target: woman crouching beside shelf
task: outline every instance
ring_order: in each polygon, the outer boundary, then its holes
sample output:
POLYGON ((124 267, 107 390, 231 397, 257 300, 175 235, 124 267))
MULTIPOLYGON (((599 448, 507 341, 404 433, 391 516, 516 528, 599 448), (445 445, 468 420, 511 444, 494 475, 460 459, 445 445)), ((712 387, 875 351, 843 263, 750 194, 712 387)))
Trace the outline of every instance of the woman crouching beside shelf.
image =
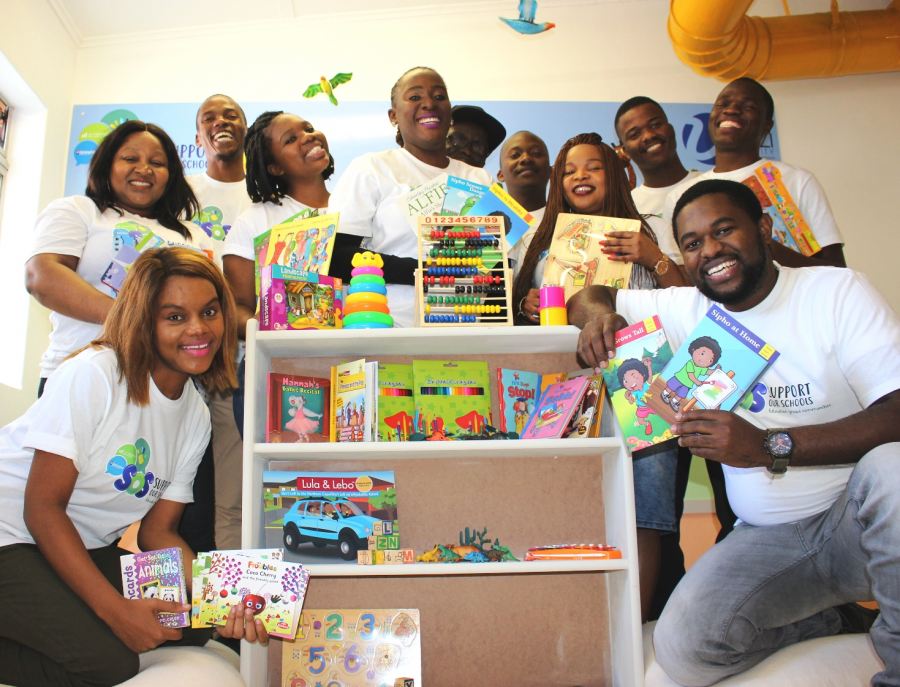
MULTIPOLYGON (((0 682, 18 685, 114 685, 133 677, 139 670, 138 654, 170 641, 199 646, 210 638, 209 630, 180 630, 161 626, 157 613, 187 611, 190 605, 156 599, 127 600, 122 594, 118 539, 130 524, 141 521, 137 543, 143 551, 178 546, 187 562, 195 556, 176 531, 183 509, 192 498, 192 483, 210 434, 209 413, 191 378, 196 378, 215 393, 235 387, 236 309, 221 272, 203 255, 185 247, 148 250, 133 265, 97 339, 62 363, 49 380, 41 398, 21 417, 0 430, 0 601, 8 615, 0 630, 0 682)), ((263 642, 268 638, 252 618, 231 617, 220 635, 263 642)))

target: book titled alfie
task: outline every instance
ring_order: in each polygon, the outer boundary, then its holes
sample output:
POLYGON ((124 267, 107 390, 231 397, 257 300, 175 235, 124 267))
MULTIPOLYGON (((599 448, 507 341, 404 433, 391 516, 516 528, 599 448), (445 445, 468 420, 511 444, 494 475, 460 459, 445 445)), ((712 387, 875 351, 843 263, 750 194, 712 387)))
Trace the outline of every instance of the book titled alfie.
MULTIPOLYGON (((178 546, 164 549, 135 553, 121 556, 120 560, 124 597, 131 599, 156 598, 186 604, 187 595, 181 550, 178 546)), ((177 613, 160 613, 158 616, 160 624, 168 627, 181 628, 190 626, 190 613, 186 611, 177 613)))

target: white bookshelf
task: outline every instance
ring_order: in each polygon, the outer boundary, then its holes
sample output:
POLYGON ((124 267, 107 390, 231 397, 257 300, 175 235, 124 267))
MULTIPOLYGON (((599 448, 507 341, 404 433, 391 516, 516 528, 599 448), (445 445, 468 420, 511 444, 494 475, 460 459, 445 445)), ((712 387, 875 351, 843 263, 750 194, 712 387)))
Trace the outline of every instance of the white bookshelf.
MULTIPOLYGON (((245 548, 260 547, 265 541, 261 502, 262 475, 271 460, 297 461, 310 470, 405 469, 424 485, 432 475, 439 489, 451 474, 468 478, 472 484, 473 501, 461 504, 446 496, 434 497, 436 514, 431 515, 426 494, 412 492, 397 478, 401 543, 419 553, 430 546, 421 529, 445 533, 430 543, 453 541, 445 532, 467 525, 485 526, 521 559, 527 546, 568 541, 601 541, 618 546, 624 555, 621 560, 363 566, 333 563, 308 565, 311 577, 307 606, 354 607, 408 607, 417 600, 427 607, 422 610, 423 685, 446 684, 445 671, 454 670, 453 684, 533 684, 642 686, 643 680, 637 555, 631 462, 609 408, 604 413, 602 439, 328 444, 265 444, 266 374, 273 370, 325 376, 330 365, 359 357, 381 361, 417 358, 482 359, 493 365, 548 371, 574 369, 578 331, 574 327, 522 328, 505 327, 279 332, 260 332, 254 319, 247 324, 244 442, 242 543, 245 548), (564 524, 562 540, 531 539, 531 532, 553 531, 553 523, 564 524), (521 492, 508 494, 490 484, 508 479, 520 486, 521 492), (535 508, 518 503, 518 493, 525 493, 535 508), (500 672, 490 678, 484 672, 484 661, 500 672), (477 658, 452 655, 472 650, 483 651, 477 658), (482 663, 478 673, 467 673, 465 666, 482 663), (506 520, 494 511, 515 511, 506 520), (569 504, 567 496, 582 493, 569 504)), ((264 647, 243 644, 240 670, 248 686, 266 685, 271 662, 264 647)))

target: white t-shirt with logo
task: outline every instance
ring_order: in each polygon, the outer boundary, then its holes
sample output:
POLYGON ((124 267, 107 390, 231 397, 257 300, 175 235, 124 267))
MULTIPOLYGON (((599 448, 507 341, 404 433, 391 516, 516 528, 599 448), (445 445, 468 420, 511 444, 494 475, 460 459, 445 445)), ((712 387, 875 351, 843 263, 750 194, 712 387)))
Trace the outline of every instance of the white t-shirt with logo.
MULTIPOLYGON (((734 313, 735 319, 774 347, 781 354, 762 375, 751 392, 749 409, 742 406, 734 412, 758 427, 766 429, 798 427, 833 422, 863 410, 877 400, 900 387, 900 324, 892 309, 862 274, 849 269, 829 267, 779 268, 778 282, 763 302, 750 310, 734 313)), ((765 467, 743 468, 724 466, 729 503, 741 520, 753 525, 768 525, 795 521, 826 510, 843 491, 852 470, 852 465, 789 468, 786 474, 773 477, 765 467)), ((648 291, 618 291, 616 309, 630 323, 658 314, 674 351, 679 347, 713 303, 692 286, 648 291)))
MULTIPOLYGON (((103 294, 115 297, 130 266, 142 251, 148 248, 170 246, 202 247, 197 226, 187 222, 183 223, 190 237, 186 238, 177 232, 163 226, 156 221, 126 212, 121 214, 112 208, 101 213, 94 202, 86 196, 71 196, 54 201, 39 215, 35 228, 31 256, 39 254, 60 254, 79 258, 76 274, 103 294)), ((49 345, 41 360, 41 375, 47 378, 67 356, 85 346, 98 336, 102 328, 100 324, 81 321, 52 311, 50 317, 52 328, 49 345)))
POLYGON ((306 216, 314 214, 326 214, 329 209, 316 209, 303 204, 289 196, 285 196, 281 199, 281 206, 273 202, 252 203, 245 209, 235 221, 225 241, 222 255, 234 255, 252 261, 257 259, 254 249, 254 239, 274 226, 283 222, 299 214, 306 216))
POLYGON ((823 188, 812 174, 805 170, 780 161, 763 158, 753 164, 728 172, 717 172, 710 170, 679 184, 666 198, 664 217, 670 225, 673 212, 678 199, 689 187, 704 180, 715 179, 742 182, 755 174, 756 169, 766 163, 771 163, 780 171, 784 185, 803 216, 821 248, 836 244, 843 244, 843 239, 838 228, 823 188))
MULTIPOLYGON (((529 228, 512 247, 509 251, 508 255, 513 269, 513 282, 518 275, 519 269, 544 215, 546 207, 543 207, 530 212, 533 218, 529 228)), ((540 274, 543 275, 543 263, 540 266, 540 274)), ((535 272, 537 275, 538 271, 536 268, 535 272)))
POLYGON ((150 403, 144 407, 127 402, 127 386, 120 379, 114 352, 110 349, 90 349, 63 363, 48 381, 43 396, 18 419, 0 430, 0 546, 18 543, 35 543, 24 522, 24 491, 36 449, 71 459, 78 474, 66 511, 88 549, 103 547, 115 542, 129 525, 141 519, 160 498, 187 504, 192 501, 192 482, 210 436, 209 412, 190 379, 177 400, 168 399, 150 379, 150 403))
POLYGON ((644 183, 631 191, 632 198, 639 213, 644 215, 647 222, 655 234, 658 245, 662 251, 666 255, 674 262, 681 265, 683 261, 680 250, 674 238, 671 225, 665 215, 665 205, 668 195, 677 188, 690 186, 690 181, 700 174, 697 170, 690 170, 684 178, 674 184, 664 187, 648 187, 644 183))
MULTIPOLYGON (((339 232, 363 237, 362 249, 401 257, 416 258, 418 254, 418 243, 415 226, 407 211, 405 200, 411 190, 434 179, 441 174, 453 175, 486 185, 493 183, 490 174, 484 170, 451 158, 446 168, 435 167, 419 160, 402 147, 381 152, 366 154, 352 161, 338 182, 330 199, 331 209, 341 212, 339 232)), ((388 302, 396 327, 412 326, 414 315, 414 288, 408 285, 388 284, 388 302)))
POLYGON ((204 248, 211 248, 216 264, 221 267, 223 244, 237 217, 251 205, 245 181, 224 182, 213 179, 206 172, 185 178, 199 201, 200 211, 191 221, 203 231, 204 248))

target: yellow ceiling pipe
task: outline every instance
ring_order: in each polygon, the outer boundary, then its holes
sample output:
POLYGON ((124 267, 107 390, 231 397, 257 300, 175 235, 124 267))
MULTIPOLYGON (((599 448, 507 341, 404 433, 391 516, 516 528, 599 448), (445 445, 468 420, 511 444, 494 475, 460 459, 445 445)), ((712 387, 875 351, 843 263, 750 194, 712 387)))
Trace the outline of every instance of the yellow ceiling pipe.
POLYGON ((746 75, 759 80, 779 80, 836 76, 900 70, 900 11, 896 0, 883 10, 840 12, 836 1, 832 0, 830 12, 767 18, 745 16, 753 0, 671 0, 668 30, 677 56, 697 73, 727 81, 746 75))

